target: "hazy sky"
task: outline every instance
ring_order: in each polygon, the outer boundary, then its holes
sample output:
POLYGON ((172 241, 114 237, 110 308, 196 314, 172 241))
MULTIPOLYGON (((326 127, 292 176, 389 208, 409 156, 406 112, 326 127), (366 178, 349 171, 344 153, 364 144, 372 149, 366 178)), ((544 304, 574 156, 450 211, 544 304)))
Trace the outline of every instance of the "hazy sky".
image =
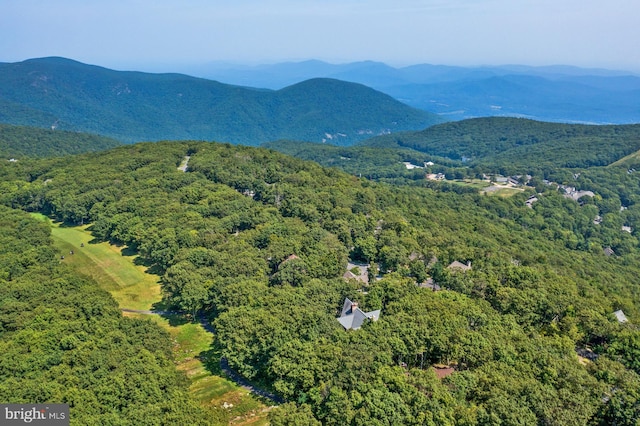
POLYGON ((490 65, 513 64, 540 65, 563 64, 640 71, 640 0, 634 0, 259 0, 0 0, 0 62, 13 62, 35 57, 62 56, 89 63, 120 69, 149 69, 155 67, 225 61, 244 63, 271 63, 289 60, 319 59, 339 63, 361 60, 374 60, 396 65, 423 63, 455 65, 490 65))

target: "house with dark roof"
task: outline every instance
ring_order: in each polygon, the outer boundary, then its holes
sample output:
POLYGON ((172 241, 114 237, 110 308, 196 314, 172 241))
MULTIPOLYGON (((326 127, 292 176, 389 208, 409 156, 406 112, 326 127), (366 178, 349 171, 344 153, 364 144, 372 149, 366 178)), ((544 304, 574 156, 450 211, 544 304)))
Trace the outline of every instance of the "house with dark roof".
POLYGON ((337 318, 338 322, 347 330, 351 329, 356 330, 360 328, 365 321, 378 321, 381 311, 382 310, 378 310, 367 312, 362 311, 358 306, 358 302, 353 302, 349 299, 345 298, 340 317, 337 318))

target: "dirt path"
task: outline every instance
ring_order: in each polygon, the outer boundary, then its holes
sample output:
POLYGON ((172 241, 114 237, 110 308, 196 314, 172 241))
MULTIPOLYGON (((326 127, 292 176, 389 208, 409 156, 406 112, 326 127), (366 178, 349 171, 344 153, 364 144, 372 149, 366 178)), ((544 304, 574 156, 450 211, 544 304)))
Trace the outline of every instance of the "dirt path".
POLYGON ((277 404, 281 404, 286 401, 281 397, 256 386, 243 377, 229 366, 226 358, 222 357, 220 361, 220 366, 222 371, 227 375, 229 379, 233 381, 240 386, 249 391, 261 397, 266 398, 272 401, 277 404))

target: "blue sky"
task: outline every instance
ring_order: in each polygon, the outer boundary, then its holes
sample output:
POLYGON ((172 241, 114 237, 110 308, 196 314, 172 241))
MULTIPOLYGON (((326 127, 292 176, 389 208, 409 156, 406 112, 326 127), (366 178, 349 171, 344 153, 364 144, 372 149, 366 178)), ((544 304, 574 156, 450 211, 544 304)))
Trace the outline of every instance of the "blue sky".
POLYGON ((61 56, 118 69, 152 69, 220 61, 254 64, 294 60, 319 59, 335 63, 363 60, 375 60, 398 66, 422 63, 454 65, 496 65, 509 64, 546 65, 561 64, 640 71, 640 24, 640 1, 636 0, 366 0, 241 0, 229 1, 181 0, 0 0, 0 62, 13 62, 35 57, 61 56))

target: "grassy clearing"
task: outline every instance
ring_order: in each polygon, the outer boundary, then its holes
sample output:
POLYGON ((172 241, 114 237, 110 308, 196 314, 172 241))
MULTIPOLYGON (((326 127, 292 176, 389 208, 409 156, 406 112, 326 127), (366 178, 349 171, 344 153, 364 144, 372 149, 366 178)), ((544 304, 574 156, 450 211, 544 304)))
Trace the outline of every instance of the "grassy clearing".
MULTIPOLYGON (((88 226, 76 227, 65 227, 57 223, 51 223, 54 243, 64 258, 62 262, 69 264, 82 273, 90 276, 96 280, 102 288, 110 292, 122 308, 141 310, 151 310, 154 303, 161 301, 161 291, 159 283, 159 277, 145 272, 146 267, 134 264, 135 257, 122 255, 124 247, 112 245, 107 243, 92 243, 93 238, 87 230, 88 226), (74 254, 70 254, 72 250, 74 254)), ((43 215, 34 214, 33 216, 41 220, 51 221, 43 215)))
MULTIPOLYGON (((246 390, 221 376, 219 365, 220 354, 212 349, 213 335, 204 329, 200 324, 188 322, 176 315, 148 315, 132 313, 122 313, 126 316, 149 320, 158 324, 170 334, 173 344, 172 349, 177 368, 185 373, 190 383, 189 390, 193 397, 212 410, 214 417, 225 423, 236 425, 268 425, 266 418, 269 408, 246 390)), ((88 226, 76 227, 63 227, 43 215, 33 214, 34 218, 51 223, 54 243, 64 257, 61 261, 71 266, 81 273, 91 276, 101 287, 110 292, 122 308, 138 310, 150 310, 161 301, 161 291, 158 276, 146 272, 146 267, 135 264, 135 256, 127 256, 122 253, 124 248, 104 243, 92 243, 93 238, 88 230, 88 226)))
POLYGON ((460 180, 456 180, 446 181, 448 182, 465 186, 476 188, 480 190, 481 190, 490 186, 490 184, 488 181, 479 179, 464 179, 460 180))
POLYGON ((501 197, 503 198, 507 198, 519 193, 523 192, 525 190, 522 188, 518 188, 509 186, 495 185, 486 188, 480 192, 488 195, 501 197))
POLYGON ((500 197, 505 198, 511 197, 512 196, 518 193, 523 192, 523 189, 517 188, 502 188, 489 194, 500 197))
POLYGON ((219 372, 219 364, 220 354, 215 352, 212 348, 213 336, 198 323, 185 323, 178 325, 172 325, 180 322, 180 318, 173 316, 147 315, 134 313, 123 313, 127 316, 150 320, 158 324, 170 334, 173 345, 173 351, 178 370, 183 371, 189 380, 189 390, 192 396, 203 405, 208 407, 214 412, 217 419, 223 419, 225 423, 233 425, 268 425, 266 418, 269 408, 247 391, 223 377, 212 373, 219 372))

